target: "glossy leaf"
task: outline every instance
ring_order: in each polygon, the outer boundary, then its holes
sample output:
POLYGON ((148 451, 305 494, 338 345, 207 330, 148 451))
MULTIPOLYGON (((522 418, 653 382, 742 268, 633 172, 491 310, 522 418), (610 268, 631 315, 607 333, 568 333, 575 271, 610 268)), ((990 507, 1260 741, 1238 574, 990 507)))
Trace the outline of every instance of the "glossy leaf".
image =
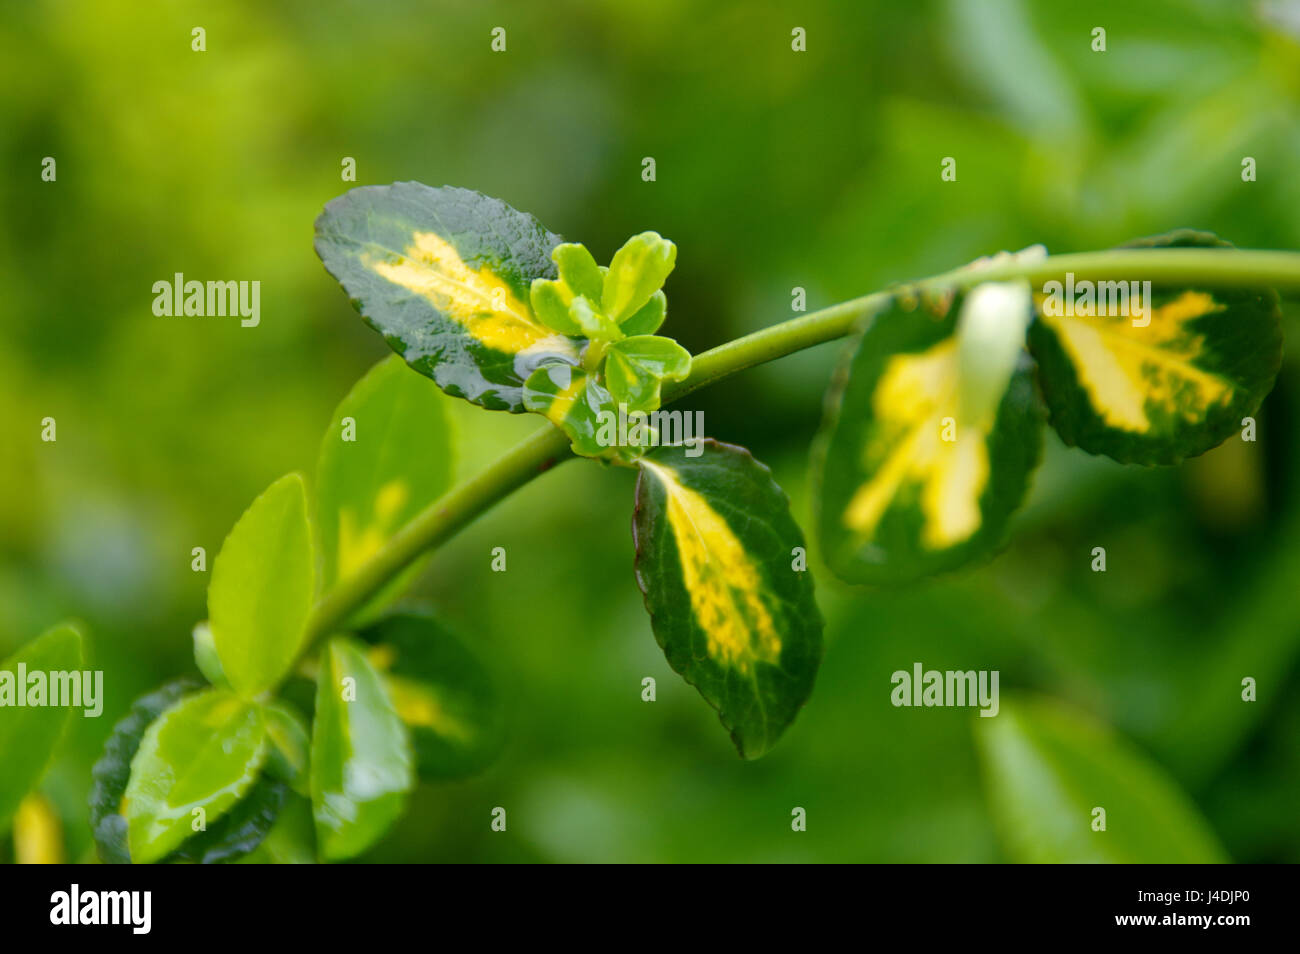
POLYGON ((1227 860, 1219 843, 1189 799, 1161 769, 1117 734, 1080 714, 1048 700, 1002 700, 997 717, 975 719, 977 739, 987 781, 990 803, 1006 853, 1013 861, 1029 863, 1213 863, 1227 860), (1098 808, 1105 810, 1105 831, 1093 830, 1098 808))
POLYGON ((72 624, 64 623, 50 629, 0 664, 0 752, 4 766, 0 773, 0 834, 8 830, 15 812, 25 796, 41 779, 67 724, 75 712, 79 718, 84 709, 51 705, 50 673, 80 673, 83 663, 82 636, 72 624))
POLYGON ((226 690, 213 688, 188 697, 162 714, 145 732, 131 764, 131 776, 124 796, 130 857, 139 864, 164 858, 194 833, 195 809, 202 809, 204 823, 211 826, 242 799, 252 787, 268 752, 261 708, 226 690))
POLYGON ((240 859, 256 850, 273 828, 289 794, 289 788, 281 781, 263 776, 259 778, 247 793, 228 811, 204 831, 194 834, 182 843, 166 860, 170 862, 185 862, 201 864, 214 864, 227 863, 240 859))
POLYGON ((302 477, 295 473, 281 478, 256 499, 232 529, 214 563, 208 595, 209 623, 223 670, 233 689, 246 696, 254 696, 274 687, 285 676, 298 655, 316 588, 316 559, 312 529, 308 517, 306 489, 302 477))
POLYGON ((641 458, 633 523, 637 576, 656 637, 671 667, 685 677, 716 709, 743 757, 754 758, 768 750, 788 727, 811 692, 821 654, 822 621, 813 596, 811 575, 795 568, 794 548, 804 546, 802 534, 789 513, 787 499, 767 469, 742 448, 705 440, 700 457, 689 457, 684 447, 661 447, 641 458))
POLYGON ((602 311, 611 319, 620 324, 638 312, 662 286, 675 265, 676 246, 652 230, 632 237, 615 253, 603 282, 602 311))
POLYGON ((557 272, 550 255, 560 240, 532 218, 499 201, 468 190, 406 182, 356 188, 327 204, 316 224, 316 250, 328 271, 341 283, 355 307, 409 364, 449 393, 490 409, 523 410, 521 385, 537 367, 552 360, 577 360, 576 343, 542 324, 530 308, 530 286, 535 278, 555 279, 557 272))
POLYGON ((198 681, 184 678, 169 683, 159 689, 136 700, 126 715, 114 726, 92 771, 92 786, 89 798, 89 815, 91 828, 99 858, 104 864, 126 864, 131 862, 127 841, 127 822, 122 812, 122 804, 131 774, 131 763, 149 726, 183 697, 199 688, 198 681))
MULTIPOLYGON (((1066 443, 1125 462, 1168 465, 1205 451, 1241 430, 1243 417, 1253 415, 1274 382, 1281 360, 1280 304, 1273 289, 1215 289, 1193 285, 1151 285, 1149 302, 1143 298, 1141 285, 1134 281, 1049 283, 1038 297, 1038 316, 1029 337, 1052 424, 1066 443)), ((1139 247, 1226 246, 1209 233, 1185 231, 1133 243, 1139 247)))
POLYGON ((397 712, 410 731, 420 777, 435 780, 459 778, 482 770, 498 755, 504 741, 504 718, 502 704, 490 675, 477 657, 429 614, 403 610, 381 620, 360 634, 371 647, 369 658, 381 672, 397 712))
POLYGON ((626 405, 630 410, 653 411, 660 407, 662 381, 682 381, 690 374, 691 354, 673 339, 650 335, 637 335, 616 341, 609 346, 605 362, 605 384, 615 403, 626 405))
POLYGON ((1009 518, 1023 500, 1040 453, 1042 421, 1022 343, 1030 308, 1028 284, 982 284, 965 297, 941 296, 920 301, 904 294, 872 318, 850 347, 848 359, 832 391, 815 467, 818 529, 826 562, 840 577, 853 582, 901 582, 953 568, 992 551, 1003 540, 1009 518))
POLYGON ((601 414, 616 414, 616 406, 611 396, 597 378, 581 368, 563 364, 555 364, 537 369, 529 379, 524 389, 524 402, 528 410, 541 414, 564 431, 571 441, 574 452, 584 456, 599 458, 611 455, 616 450, 600 442, 601 414))
POLYGON ((276 702, 262 706, 270 748, 265 773, 286 783, 295 791, 305 796, 310 797, 310 758, 311 740, 310 731, 304 718, 286 703, 276 702))
POLYGON ((342 637, 331 640, 321 658, 311 753, 311 791, 319 852, 327 860, 341 860, 360 854, 381 838, 400 814, 414 779, 409 739, 380 676, 357 643, 342 637))
MULTIPOLYGON (((374 556, 411 518, 450 488, 453 472, 453 443, 445 398, 428 380, 411 371, 398 356, 392 356, 373 367, 340 403, 321 443, 317 473, 318 491, 317 510, 325 589, 348 578, 374 556)), ((392 597, 408 581, 404 576, 359 614, 363 618, 392 597)))

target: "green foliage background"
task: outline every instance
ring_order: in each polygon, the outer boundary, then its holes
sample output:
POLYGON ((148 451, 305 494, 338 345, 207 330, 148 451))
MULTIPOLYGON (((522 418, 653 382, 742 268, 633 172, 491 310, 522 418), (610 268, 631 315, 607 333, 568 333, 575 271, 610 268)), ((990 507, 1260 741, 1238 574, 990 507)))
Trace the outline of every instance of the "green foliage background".
MULTIPOLYGON (((413 179, 496 194, 605 260, 629 234, 652 227, 680 246, 665 329, 695 351, 789 316, 791 287, 807 287, 810 309, 1034 241, 1058 252, 1092 249, 1184 225, 1213 230, 1244 247, 1300 248, 1300 34, 1266 23, 1244 2, 754 2, 346 3, 46 2, 7 5, 0 33, 0 505, 0 657, 68 615, 87 622, 92 665, 106 670, 104 717, 79 717, 42 787, 62 814, 69 858, 92 857, 84 802, 99 744, 135 696, 192 667, 190 628, 203 614, 207 575, 190 572, 191 546, 215 554, 234 519, 279 474, 312 467, 320 434, 342 394, 388 350, 362 323, 311 251, 312 220, 342 190, 340 159, 356 157, 359 185, 413 179), (188 278, 262 281, 262 323, 153 316, 151 284, 179 270, 188 278), (958 182, 940 183, 941 157, 957 157, 958 182), (489 30, 506 26, 508 53, 490 52, 489 30), (790 52, 791 27, 808 29, 808 53, 790 52), (41 157, 57 157, 58 182, 40 182, 41 157), (38 440, 44 416, 58 419, 58 443, 38 440), (1240 181, 1243 155, 1257 158, 1258 182, 1240 181), (1108 29, 1108 52, 1090 51, 1092 27, 1108 29), (192 27, 207 29, 207 53, 190 52, 192 27), (640 179, 645 155, 658 160, 658 182, 640 179)), ((511 706, 510 743, 496 766, 471 781, 419 788, 408 815, 367 860, 1002 860, 972 741, 973 710, 892 708, 889 677, 896 668, 1000 669, 1003 690, 1033 689, 1074 703, 1123 733, 1183 784, 1236 861, 1300 861, 1300 605, 1293 590, 1300 575, 1300 367, 1289 357, 1251 445, 1235 439, 1178 469, 1132 469, 1062 448, 1054 436, 1008 550, 987 566, 898 591, 848 590, 814 564, 829 649, 811 702, 782 743, 761 762, 739 761, 709 708, 669 670, 652 637, 632 574, 632 474, 572 463, 533 483, 437 554, 415 586, 489 659, 511 706), (1090 548, 1107 547, 1109 572, 1089 572, 1090 548), (489 811, 507 806, 509 832, 490 832, 489 811), (489 550, 507 547, 509 572, 491 573, 489 550), (1244 675, 1257 677, 1260 702, 1239 701, 1244 675), (643 676, 658 678, 658 703, 639 700, 643 676), (808 832, 790 832, 794 805, 808 809, 808 832)), ((712 436, 748 446, 774 470, 807 530, 806 458, 838 347, 826 345, 695 394, 712 436)), ((467 474, 539 424, 454 403, 467 474)))

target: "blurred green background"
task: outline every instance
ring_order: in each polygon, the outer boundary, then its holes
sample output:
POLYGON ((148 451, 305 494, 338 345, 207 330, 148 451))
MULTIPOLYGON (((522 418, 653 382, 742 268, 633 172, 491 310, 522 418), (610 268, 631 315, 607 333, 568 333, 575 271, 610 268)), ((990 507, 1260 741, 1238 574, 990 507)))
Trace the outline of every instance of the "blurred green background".
MULTIPOLYGON (((65 616, 84 619, 108 695, 103 719, 79 719, 41 788, 61 813, 69 858, 92 856, 84 802, 99 744, 134 697, 192 666, 189 628, 204 615, 207 575, 190 572, 191 547, 215 551, 244 506, 282 472, 313 469, 320 434, 339 398, 386 351, 312 254, 312 223, 324 202, 343 191, 341 159, 355 157, 358 185, 412 179, 498 195, 605 260, 630 233, 655 228, 680 246, 665 330, 696 351, 789 316, 792 287, 807 288, 809 310, 1003 249, 1089 250, 1181 226, 1211 229, 1242 246, 1300 249, 1300 14, 1295 3, 1195 2, 637 2, 100 2, 6 3, 0 28, 0 444, 0 658, 65 616), (262 281, 262 323, 154 317, 151 284, 180 270, 189 278, 262 281), (44 416, 57 418, 58 443, 38 440, 44 416), (489 50, 492 27, 507 28, 507 53, 489 50), (939 181, 943 156, 957 158, 958 181, 939 181), (1241 157, 1257 159, 1258 182, 1241 181, 1241 157), (42 157, 57 158, 57 182, 40 181, 42 157), (807 28, 807 53, 790 51, 794 26, 807 28), (1092 27, 1107 28, 1107 52, 1091 51, 1092 27), (642 157, 657 159, 657 182, 641 181, 642 157), (207 52, 190 51, 194 26, 207 30, 207 52)), ((439 552, 416 586, 488 660, 510 703, 511 739, 503 759, 481 778, 418 790, 408 815, 368 860, 1001 861, 972 739, 973 709, 894 709, 889 674, 912 667, 1001 670, 1003 692, 1029 688, 1070 702, 1118 728, 1184 786, 1236 861, 1300 861, 1300 449, 1300 366, 1288 358, 1253 445, 1235 439, 1178 469, 1127 468, 1062 447, 1052 436, 1029 503, 1004 553, 981 568, 894 592, 843 588, 814 564, 829 646, 813 699, 777 750, 757 763, 741 763, 709 707, 668 669, 652 637, 632 574, 629 473, 572 463, 536 481, 439 552), (508 547, 509 573, 490 573, 490 549, 508 547), (1089 572, 1091 547, 1107 547, 1109 572, 1089 572), (509 808, 509 833, 490 832, 489 811, 509 808), (1258 679, 1259 702, 1240 701, 1241 677, 1258 679), (807 833, 789 830, 794 805, 808 809, 807 833), (639 699, 645 675, 658 678, 658 702, 639 699)), ((839 347, 831 344, 746 373, 691 397, 714 437, 745 444, 773 468, 807 527, 807 454, 839 347)), ((454 403, 467 474, 539 424, 454 403)))

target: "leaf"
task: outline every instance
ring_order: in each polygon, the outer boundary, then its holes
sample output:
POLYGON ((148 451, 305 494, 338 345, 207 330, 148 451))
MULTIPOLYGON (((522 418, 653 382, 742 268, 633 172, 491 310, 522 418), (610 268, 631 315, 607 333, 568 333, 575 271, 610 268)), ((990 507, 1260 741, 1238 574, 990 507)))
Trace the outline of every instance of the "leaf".
POLYGON ((278 480, 250 505, 227 537, 215 561, 208 593, 209 623, 222 667, 232 688, 249 698, 274 687, 287 673, 299 653, 316 588, 314 540, 308 517, 306 490, 301 474, 292 473, 278 480))
POLYGON ((430 377, 448 393, 490 409, 523 411, 521 385, 536 368, 552 360, 577 360, 576 343, 544 326, 529 307, 531 281, 557 276, 550 254, 560 240, 532 218, 499 201, 468 190, 404 182, 356 188, 328 203, 316 223, 315 249, 328 271, 341 283, 353 304, 365 318, 414 369, 430 377))
POLYGON ((500 753, 504 740, 504 712, 496 688, 481 661, 458 639, 444 629, 432 615, 411 611, 396 612, 363 631, 359 636, 373 646, 368 657, 382 673, 396 711, 410 731, 420 778, 438 780, 459 778, 482 770, 500 753))
POLYGON ((667 298, 662 291, 657 291, 643 307, 624 321, 621 327, 622 333, 627 336, 652 335, 661 327, 666 317, 667 298))
POLYGON ((1163 771, 1114 732, 1052 701, 1003 699, 997 717, 976 719, 977 742, 987 781, 990 802, 1006 852, 1012 860, 1027 863, 1215 863, 1227 860, 1219 843, 1188 798, 1163 771), (1094 808, 1105 809, 1105 831, 1093 831, 1094 808))
POLYGON ((899 296, 872 318, 853 344, 831 394, 815 465, 817 525, 826 561, 838 576, 852 582, 895 583, 950 569, 991 552, 1003 540, 1009 518, 1023 500, 1041 450, 1041 412, 1035 400, 1030 368, 1023 356, 1023 337, 1030 310, 1027 283, 983 284, 963 298, 950 295, 920 302, 908 295, 899 296))
POLYGON ((206 620, 196 624, 192 632, 193 649, 196 666, 207 681, 215 687, 229 688, 229 683, 224 674, 210 627, 206 620))
POLYGON ((131 764, 131 775, 124 795, 130 857, 139 864, 164 858, 192 834, 195 809, 202 809, 205 823, 210 826, 249 792, 267 755, 266 733, 260 706, 241 699, 227 690, 213 688, 191 695, 163 713, 145 732, 131 764))
POLYGON ((319 852, 327 860, 341 860, 360 854, 381 838, 402 811, 405 795, 414 785, 409 740, 380 676, 367 659, 361 646, 343 637, 332 639, 322 657, 318 683, 311 756, 311 791, 319 852))
POLYGON ((675 265, 676 246, 652 230, 632 237, 615 253, 603 282, 602 310, 610 319, 621 324, 640 310, 662 286, 675 265))
POLYGON ((795 568, 794 548, 804 546, 802 535, 789 512, 787 499, 766 469, 741 448, 706 439, 695 458, 683 447, 660 447, 641 457, 633 522, 637 575, 655 635, 670 664, 715 707, 742 756, 755 759, 769 749, 790 724, 810 694, 821 657, 822 620, 814 599, 811 575, 795 568))
POLYGON ((0 773, 0 835, 8 830, 15 812, 25 796, 40 780, 73 712, 74 707, 50 705, 49 673, 79 673, 83 664, 82 637, 75 625, 64 623, 50 629, 0 664, 0 751, 3 755, 3 769, 0 773), (31 675, 41 673, 41 705, 30 706, 25 703, 33 700, 31 675))
POLYGON ((202 864, 228 863, 240 859, 256 850, 271 831, 289 794, 289 788, 281 781, 263 776, 258 778, 246 795, 206 830, 193 835, 181 844, 166 860, 170 862, 186 862, 202 864))
MULTIPOLYGON (((1133 284, 1124 282, 1049 282, 1037 297, 1038 319, 1030 329, 1029 345, 1039 365, 1039 377, 1052 424, 1065 443, 1127 463, 1171 464, 1213 448, 1242 427, 1242 419, 1253 414, 1273 385, 1281 360, 1280 302, 1273 289, 1213 289, 1191 285, 1151 285, 1147 296, 1137 284, 1140 309, 1132 305, 1133 284), (1099 317, 1095 298, 1107 299, 1099 317)), ((1228 246, 1209 233, 1185 231, 1132 243, 1139 248, 1228 246)))
POLYGON ((659 408, 661 401, 661 385, 664 380, 677 381, 683 380, 690 374, 691 354, 673 339, 649 335, 637 335, 613 342, 608 348, 605 369, 605 382, 610 394, 616 403, 623 404, 632 410, 653 411, 659 408))
POLYGON ((171 708, 185 695, 200 687, 195 680, 183 678, 171 682, 159 689, 136 700, 127 714, 114 726, 92 771, 92 785, 89 797, 89 819, 99 858, 104 864, 129 864, 131 860, 127 844, 127 824, 121 808, 131 773, 131 764, 146 730, 161 714, 171 708))
POLYGON ((541 414, 564 431, 571 441, 574 453, 595 458, 611 456, 617 449, 600 442, 602 413, 616 414, 614 400, 595 377, 579 367, 572 367, 566 364, 554 364, 539 369, 530 376, 524 388, 524 402, 529 411, 541 414))
POLYGON ((266 769, 267 774, 288 784, 296 792, 310 798, 310 759, 311 737, 306 722, 298 712, 282 701, 263 705, 263 711, 270 748, 266 769))
MULTIPOLYGON (((325 589, 351 577, 420 511, 443 494, 451 486, 453 471, 451 424, 446 411, 446 400, 427 380, 412 372, 398 356, 391 356, 373 367, 340 403, 321 443, 317 473, 319 489, 317 507, 325 589), (345 431, 345 421, 350 420, 352 429, 345 431)), ((356 615, 363 619, 385 604, 410 580, 406 574, 356 615)))
POLYGON ((316 860, 314 824, 309 799, 289 795, 274 824, 255 851, 238 860, 238 864, 313 864, 316 860))
POLYGON ((602 298, 604 282, 604 275, 590 252, 585 246, 575 243, 562 243, 554 248, 551 256, 558 269, 560 280, 572 291, 573 295, 585 297, 593 302, 599 302, 602 298))

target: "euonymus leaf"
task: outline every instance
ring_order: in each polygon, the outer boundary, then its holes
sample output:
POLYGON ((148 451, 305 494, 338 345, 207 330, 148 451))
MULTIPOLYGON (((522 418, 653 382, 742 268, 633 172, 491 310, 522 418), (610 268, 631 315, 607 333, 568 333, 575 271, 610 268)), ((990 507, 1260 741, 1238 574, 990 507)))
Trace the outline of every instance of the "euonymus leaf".
POLYGON ((491 409, 522 411, 521 387, 533 370, 549 360, 576 360, 576 343, 541 323, 530 308, 530 285, 535 278, 554 278, 557 273, 550 256, 559 239, 530 216, 476 192, 451 187, 433 188, 414 181, 356 188, 329 203, 316 222, 315 249, 329 272, 342 284, 354 306, 406 361, 449 393, 491 409))
POLYGON ((689 375, 691 367, 691 354, 673 339, 651 335, 636 335, 613 342, 608 348, 605 367, 605 381, 607 389, 616 403, 626 405, 630 410, 653 411, 660 407, 662 381, 681 381, 689 375))
POLYGON ((170 862, 188 862, 202 864, 228 863, 251 853, 260 845, 273 827, 289 793, 289 788, 281 781, 263 776, 259 778, 248 792, 228 811, 205 830, 191 836, 178 847, 166 860, 170 862))
POLYGON ((196 624, 192 632, 193 649, 196 665, 200 672, 212 686, 230 688, 224 673, 209 624, 205 620, 196 624))
POLYGON ((529 378, 523 391, 525 405, 528 410, 545 416, 564 431, 570 439, 575 453, 590 457, 602 457, 610 453, 611 448, 600 442, 601 412, 615 413, 616 405, 608 391, 595 377, 581 368, 563 364, 553 364, 537 369, 529 378))
POLYGON ((498 755, 504 740, 503 708, 491 678, 480 660, 458 639, 427 614, 404 610, 382 619, 359 635, 372 646, 370 659, 381 672, 397 712, 410 731, 420 777, 437 780, 463 777, 485 768, 498 755))
POLYGON ((564 243, 555 247, 551 256, 557 266, 560 280, 570 289, 573 295, 582 296, 593 302, 600 302, 603 292, 604 274, 589 251, 583 245, 574 243, 564 243))
POLYGON ((239 860, 239 864, 311 864, 316 862, 315 835, 310 800, 290 794, 276 818, 275 823, 255 850, 239 860))
POLYGON ((660 447, 641 457, 633 523, 637 576, 656 637, 671 665, 715 707, 743 757, 754 759, 769 749, 793 720, 810 693, 820 661, 822 621, 813 596, 813 583, 794 550, 804 546, 802 535, 789 512, 787 499, 768 471, 744 449, 706 439, 694 458, 682 447, 660 447))
POLYGON ((261 706, 246 701, 227 690, 214 688, 195 694, 164 712, 145 732, 131 765, 131 776, 124 796, 130 855, 137 864, 162 859, 194 833, 198 824, 211 825, 240 801, 251 788, 267 755, 267 744, 261 706))
POLYGON ((611 319, 620 324, 629 319, 645 306, 662 286, 675 265, 676 246, 653 231, 647 231, 631 238, 616 252, 604 277, 601 301, 603 312, 611 319))
POLYGON ((661 291, 657 291, 643 307, 622 323, 621 328, 622 333, 627 336, 652 335, 658 330, 665 320, 667 303, 665 294, 661 291))
POLYGON ((250 505, 227 537, 213 567, 208 596, 209 623, 222 668, 232 688, 249 698, 275 686, 285 675, 298 655, 315 592, 316 560, 312 530, 308 517, 306 490, 302 477, 294 472, 278 480, 250 505))
POLYGON ((89 819, 99 858, 105 864, 125 864, 131 861, 127 843, 127 822, 121 812, 123 800, 131 774, 131 764, 146 730, 161 714, 172 707, 185 695, 199 688, 199 683, 190 679, 179 679, 136 700, 127 714, 115 725, 104 746, 103 752, 92 771, 92 786, 89 798, 89 819))
MULTIPOLYGON (((1028 334, 1052 424, 1066 443, 1125 462, 1167 465, 1208 450, 1239 429, 1271 389, 1281 362, 1280 304, 1272 289, 1216 289, 1194 286, 1156 284, 1145 289, 1141 281, 1075 281, 1069 275, 1064 282, 1047 283, 1038 299, 1038 317, 1028 334)), ((1186 231, 1133 243, 1140 247, 1226 246, 1209 233, 1186 231)))
POLYGON ((310 776, 309 772, 311 739, 309 730, 303 717, 287 704, 282 702, 264 704, 263 711, 270 748, 266 768, 267 774, 286 783, 295 791, 310 798, 310 776))
POLYGON ((318 682, 311 755, 311 791, 319 851, 324 859, 341 860, 360 854, 381 838, 401 812, 406 794, 415 784, 408 737, 381 678, 359 645, 342 637, 333 639, 322 654, 318 682))
POLYGON ((453 468, 451 429, 445 406, 446 400, 428 380, 413 372, 395 355, 379 363, 358 382, 340 404, 321 443, 318 467, 318 522, 323 561, 323 588, 350 577, 416 514, 450 487, 453 468))
POLYGON ((1022 342, 1031 307, 1027 283, 978 285, 969 295, 919 301, 900 295, 871 319, 851 346, 848 359, 832 391, 818 454, 817 523, 827 564, 842 578, 856 582, 899 582, 953 568, 998 546, 1009 518, 1022 501, 1040 452, 1042 423, 1022 342))
POLYGON ((997 717, 974 720, 992 809, 1006 853, 1014 861, 1029 863, 1121 862, 1126 863, 1213 863, 1227 860, 1219 843, 1188 798, 1162 770, 1115 733, 1053 702, 1003 699, 997 717))
POLYGON ((75 710, 72 706, 52 704, 50 673, 71 673, 79 680, 82 666, 82 637, 74 626, 64 623, 49 630, 0 664, 0 756, 4 760, 0 773, 0 835, 9 828, 14 813, 26 794, 41 778, 67 723, 75 710))

